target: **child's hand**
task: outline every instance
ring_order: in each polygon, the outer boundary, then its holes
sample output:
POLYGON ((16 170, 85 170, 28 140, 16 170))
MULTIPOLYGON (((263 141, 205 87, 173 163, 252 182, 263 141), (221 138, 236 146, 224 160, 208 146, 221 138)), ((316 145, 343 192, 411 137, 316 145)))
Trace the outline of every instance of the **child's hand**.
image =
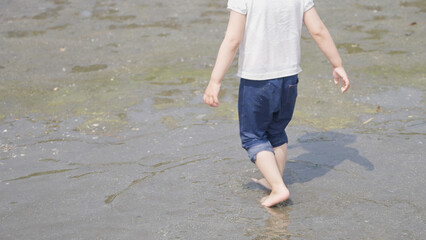
POLYGON ((336 67, 335 69, 334 67, 333 73, 334 81, 336 85, 338 84, 340 79, 342 79, 342 82, 343 86, 341 87, 341 91, 342 93, 346 92, 349 88, 350 84, 350 82, 345 71, 343 67, 336 67))
POLYGON ((221 84, 220 83, 216 83, 212 81, 210 81, 205 91, 203 98, 204 102, 208 105, 212 107, 216 107, 219 105, 218 96, 220 89, 221 84))

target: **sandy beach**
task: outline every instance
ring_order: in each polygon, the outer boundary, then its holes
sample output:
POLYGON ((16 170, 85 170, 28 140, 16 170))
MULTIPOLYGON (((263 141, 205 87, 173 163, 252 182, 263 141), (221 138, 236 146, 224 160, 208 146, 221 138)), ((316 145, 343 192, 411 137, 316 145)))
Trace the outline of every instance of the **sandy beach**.
POLYGON ((331 67, 305 29, 302 38, 302 64, 295 115, 288 129, 290 155, 283 178, 291 193, 290 199, 269 210, 258 203, 268 192, 250 180, 262 176, 241 147, 238 130, 237 99, 239 81, 236 75, 236 60, 223 82, 220 108, 209 108, 202 101, 202 95, 209 78, 227 23, 226 1, 208 0, 171 2, 163 0, 142 1, 120 0, 2 0, 0 7, 0 239, 277 239, 426 239, 426 165, 424 161, 426 153, 425 74, 426 3, 420 0, 347 1, 315 0, 317 10, 333 36, 351 80, 351 90, 342 95, 332 82, 331 67))

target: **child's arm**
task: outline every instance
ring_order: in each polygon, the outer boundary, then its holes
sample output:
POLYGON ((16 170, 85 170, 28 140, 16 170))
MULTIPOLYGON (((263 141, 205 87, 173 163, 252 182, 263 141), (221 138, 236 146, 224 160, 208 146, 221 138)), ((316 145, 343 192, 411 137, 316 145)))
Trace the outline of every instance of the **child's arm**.
POLYGON ((334 81, 336 86, 341 78, 343 86, 341 88, 342 94, 349 89, 350 83, 342 64, 342 60, 339 54, 332 38, 329 32, 326 27, 321 20, 316 11, 314 7, 305 12, 303 20, 309 32, 321 50, 332 65, 334 69, 333 70, 334 81))
POLYGON ((226 33, 223 41, 220 47, 214 68, 211 75, 210 81, 205 91, 203 98, 204 102, 210 106, 215 107, 219 106, 218 96, 220 89, 221 82, 226 72, 229 68, 232 63, 233 59, 241 41, 242 41, 244 34, 246 18, 246 15, 241 14, 234 11, 230 11, 230 16, 228 25, 226 33))

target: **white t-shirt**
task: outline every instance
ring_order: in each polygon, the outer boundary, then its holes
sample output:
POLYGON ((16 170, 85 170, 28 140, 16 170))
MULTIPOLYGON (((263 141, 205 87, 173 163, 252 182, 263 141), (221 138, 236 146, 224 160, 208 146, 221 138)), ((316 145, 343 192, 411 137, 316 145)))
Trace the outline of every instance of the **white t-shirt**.
POLYGON ((238 76, 242 78, 253 80, 264 80, 294 75, 301 72, 300 63, 300 42, 303 17, 304 12, 313 7, 313 0, 228 0, 228 9, 246 15, 246 24, 244 37, 239 47, 238 76))

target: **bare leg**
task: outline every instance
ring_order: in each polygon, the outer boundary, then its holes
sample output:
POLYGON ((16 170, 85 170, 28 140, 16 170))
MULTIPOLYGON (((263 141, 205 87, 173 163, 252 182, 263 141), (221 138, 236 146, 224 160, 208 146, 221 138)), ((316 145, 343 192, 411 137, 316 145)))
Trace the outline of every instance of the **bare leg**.
POLYGON ((262 173, 266 180, 271 186, 271 194, 265 199, 264 197, 261 201, 262 206, 270 207, 288 199, 290 193, 289 192, 283 181, 277 162, 273 153, 268 151, 262 151, 257 154, 256 164, 259 169, 262 173))
MULTIPOLYGON (((283 175, 285 168, 286 161, 287 157, 287 148, 288 144, 286 143, 282 145, 273 149, 275 153, 275 157, 278 167, 279 170, 281 174, 281 176, 283 175)), ((253 178, 252 180, 257 183, 261 185, 267 189, 271 190, 271 186, 267 181, 265 178, 259 179, 255 179, 253 178)))
POLYGON ((275 156, 278 167, 282 176, 284 173, 287 157, 287 148, 288 144, 286 143, 278 147, 273 148, 274 152, 275 152, 275 156))

